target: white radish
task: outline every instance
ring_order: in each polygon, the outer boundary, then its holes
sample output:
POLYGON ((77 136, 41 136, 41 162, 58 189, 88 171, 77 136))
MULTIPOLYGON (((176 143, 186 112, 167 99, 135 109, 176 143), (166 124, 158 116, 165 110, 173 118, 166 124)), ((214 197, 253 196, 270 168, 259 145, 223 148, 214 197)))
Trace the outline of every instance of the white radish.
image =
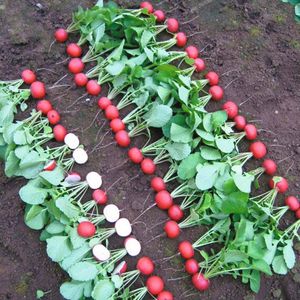
POLYGON ((79 144, 80 144, 79 139, 76 135, 72 133, 68 133, 65 137, 64 140, 65 144, 71 149, 74 150, 74 149, 78 148, 79 144))
POLYGON ((119 209, 116 205, 112 204, 109 204, 104 207, 103 213, 105 217, 106 220, 111 223, 115 223, 120 217, 120 213, 119 209))
POLYGON ((52 160, 48 162, 44 167, 44 171, 53 171, 56 167, 57 165, 55 160, 52 160))
POLYGON ((127 268, 127 263, 124 261, 122 261, 114 270, 112 273, 112 275, 121 275, 126 272, 127 268))
POLYGON ((77 172, 73 172, 69 174, 68 174, 64 181, 68 184, 72 185, 73 184, 77 183, 81 181, 81 178, 80 174, 77 173, 77 172))
POLYGON ((110 252, 105 246, 101 244, 98 244, 94 246, 92 250, 93 254, 93 255, 97 260, 102 262, 107 261, 110 257, 111 256, 110 252))
POLYGON ((115 224, 116 233, 121 237, 126 237, 130 235, 132 231, 132 227, 128 219, 124 218, 120 218, 115 224))
POLYGON ((87 174, 86 179, 87 182, 90 188, 95 190, 100 188, 102 184, 102 177, 96 172, 91 172, 87 174))
POLYGON ((73 154, 73 158, 77 164, 85 164, 88 160, 88 156, 85 150, 81 148, 78 148, 74 150, 73 154))
POLYGON ((141 250, 141 246, 140 242, 136 239, 132 237, 128 237, 125 241, 124 245, 127 252, 130 256, 136 256, 140 254, 141 250))

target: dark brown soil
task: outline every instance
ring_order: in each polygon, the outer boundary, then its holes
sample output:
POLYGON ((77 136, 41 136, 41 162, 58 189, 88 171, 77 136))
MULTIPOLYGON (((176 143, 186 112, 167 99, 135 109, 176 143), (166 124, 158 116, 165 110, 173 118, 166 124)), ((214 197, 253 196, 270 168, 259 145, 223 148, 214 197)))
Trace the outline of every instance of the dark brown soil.
MULTIPOLYGON (((172 0, 156 4, 183 21, 189 21, 198 14, 199 18, 181 27, 189 34, 195 34, 191 40, 201 49, 209 67, 222 74, 222 84, 226 89, 226 97, 243 104, 241 108, 249 120, 255 120, 261 130, 260 136, 268 145, 271 157, 280 162, 280 173, 289 179, 291 193, 299 197, 300 151, 300 103, 300 44, 299 25, 294 22, 292 7, 277 1, 223 0, 192 0, 180 1, 172 0)), ((17 78, 23 68, 28 67, 38 70, 39 79, 46 81, 49 87, 66 73, 65 64, 55 64, 66 59, 63 45, 55 45, 49 50, 54 29, 59 26, 65 26, 70 22, 71 14, 78 4, 88 6, 94 2, 89 0, 49 1, 22 0, 16 1, 0 0, 0 79, 5 80, 17 78)), ((0 167, 0 299, 35 299, 36 289, 51 290, 45 299, 60 299, 59 286, 65 276, 58 266, 50 261, 46 254, 44 243, 39 242, 39 233, 28 229, 23 222, 23 207, 18 196, 18 190, 24 182, 18 179, 7 179, 3 173, 3 166, 0 167)), ((173 292, 176 300, 183 299, 263 299, 300 299, 300 270, 299 260, 296 268, 286 277, 275 276, 263 279, 261 291, 258 295, 253 295, 248 288, 238 280, 227 277, 214 279, 210 291, 200 296, 192 288, 189 278, 175 279, 185 276, 182 270, 183 265, 179 258, 162 265, 158 260, 176 253, 176 243, 162 238, 146 244, 153 237, 162 232, 160 226, 146 232, 146 226, 149 228, 165 219, 165 214, 153 209, 135 227, 135 234, 144 244, 143 253, 150 255, 157 260, 157 272, 167 281, 167 288, 173 292)), ((124 214, 132 220, 138 216, 143 208, 153 204, 153 195, 147 200, 149 193, 149 179, 141 175, 137 167, 125 162, 125 152, 111 144, 91 154, 88 166, 79 172, 83 173, 93 168, 103 174, 105 189, 121 177, 117 185, 109 192, 110 200, 124 209, 124 214)), ((98 132, 104 120, 100 113, 95 123, 91 124, 96 114, 95 99, 82 98, 76 106, 71 104, 84 92, 73 87, 68 91, 64 88, 51 90, 49 97, 62 114, 64 124, 77 133, 90 152, 107 131, 107 124, 98 132)), ((112 142, 112 136, 107 134, 101 146, 105 146, 112 142)), ((123 5, 135 5, 138 1, 117 1, 123 5)), ((62 82, 69 84, 70 76, 62 82)))

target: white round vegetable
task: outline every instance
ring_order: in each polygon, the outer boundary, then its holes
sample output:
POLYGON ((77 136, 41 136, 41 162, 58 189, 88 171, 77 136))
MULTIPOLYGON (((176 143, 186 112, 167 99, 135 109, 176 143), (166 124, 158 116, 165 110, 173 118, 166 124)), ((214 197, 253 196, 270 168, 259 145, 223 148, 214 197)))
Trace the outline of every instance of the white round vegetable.
POLYGON ((126 272, 127 268, 127 264, 126 261, 122 261, 114 270, 112 273, 112 275, 121 275, 126 272))
POLYGON ((79 145, 80 144, 79 139, 76 135, 72 133, 68 133, 65 137, 64 140, 65 144, 71 149, 73 150, 76 149, 79 145))
POLYGON ((94 256, 97 260, 102 262, 107 261, 110 257, 111 256, 110 252, 105 246, 101 244, 98 244, 94 246, 92 250, 94 256))
POLYGON ((132 231, 132 227, 128 219, 124 218, 120 218, 115 224, 116 233, 121 237, 126 237, 130 235, 132 231))
POLYGON ((113 223, 117 221, 120 217, 120 212, 117 206, 113 204, 109 204, 104 207, 103 213, 105 217, 105 218, 108 222, 113 223))
POLYGON ((76 173, 78 172, 73 172, 69 174, 68 174, 64 181, 68 184, 71 184, 69 185, 77 183, 81 181, 81 177, 80 174, 76 173))
POLYGON ((96 172, 91 172, 87 174, 86 179, 86 180, 88 184, 91 189, 99 189, 101 187, 102 183, 102 177, 96 172))
POLYGON ((88 160, 88 156, 85 150, 81 148, 78 148, 74 150, 73 154, 73 158, 77 164, 85 164, 88 160))
POLYGON ((132 237, 130 237, 125 240, 125 248, 127 252, 130 256, 136 256, 140 254, 141 250, 141 246, 140 242, 136 239, 132 237))

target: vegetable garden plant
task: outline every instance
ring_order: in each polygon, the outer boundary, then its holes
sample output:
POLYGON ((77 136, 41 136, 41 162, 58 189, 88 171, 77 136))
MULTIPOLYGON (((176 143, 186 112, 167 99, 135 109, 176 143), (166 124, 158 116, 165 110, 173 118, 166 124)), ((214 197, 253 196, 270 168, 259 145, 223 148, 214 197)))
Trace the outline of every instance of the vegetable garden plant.
MULTIPOLYGON (((263 159, 267 153, 266 145, 257 140, 256 126, 247 123, 244 117, 238 114, 238 107, 233 101, 227 101, 220 110, 208 111, 208 102, 223 100, 223 90, 218 84, 219 78, 215 72, 205 72, 205 64, 195 46, 188 46, 185 51, 174 50, 173 46, 186 47, 187 36, 179 30, 178 20, 171 18, 166 20, 163 11, 153 9, 150 3, 144 1, 139 9, 123 9, 112 3, 104 6, 101 0, 93 7, 86 10, 79 8, 67 30, 59 28, 55 33, 56 42, 63 43, 67 41, 69 34, 78 34, 79 42, 67 44, 67 54, 71 57, 68 66, 78 87, 85 87, 88 94, 98 96, 101 92, 101 85, 106 84, 109 88, 108 94, 97 99, 98 109, 103 110, 115 135, 116 146, 128 148, 135 136, 144 135, 148 140, 142 149, 132 146, 128 151, 128 159, 141 167, 144 174, 152 176, 151 187, 156 193, 153 204, 142 213, 156 206, 170 216, 163 228, 164 236, 175 240, 185 228, 204 226, 208 229, 194 241, 184 241, 178 244, 178 252, 185 261, 185 271, 191 275, 191 282, 195 288, 202 292, 208 289, 215 276, 231 275, 235 279, 239 278, 255 292, 259 291, 261 274, 286 274, 295 264, 294 241, 299 238, 299 220, 283 229, 280 222, 290 208, 300 218, 300 204, 294 196, 286 197, 285 206, 276 206, 276 195, 287 193, 288 181, 276 174, 276 163, 268 158, 264 160, 261 167, 253 170, 245 169, 250 158, 263 159), (260 192, 259 178, 263 173, 270 174, 269 191, 260 192), (168 170, 164 178, 153 176, 160 163, 168 163, 168 170), (251 141, 249 152, 240 152, 239 146, 245 138, 251 141), (160 133, 158 140, 153 138, 153 130, 160 133), (166 185, 170 183, 175 187, 172 191, 166 185), (88 50, 83 54, 82 48, 84 44, 88 50), (129 113, 124 115, 123 108, 129 113)), ((132 226, 138 225, 121 216, 121 210, 113 203, 108 204, 107 192, 101 189, 102 176, 91 170, 84 179, 75 170, 78 164, 85 164, 89 157, 77 136, 59 124, 60 115, 45 98, 46 88, 31 70, 24 70, 20 81, 0 82, 0 157, 4 161, 6 177, 21 176, 29 181, 19 190, 20 198, 26 205, 24 218, 26 225, 35 230, 41 230, 40 240, 47 242, 47 255, 69 274, 70 279, 61 285, 60 292, 65 299, 142 299, 147 293, 160 300, 173 299, 172 293, 166 290, 163 279, 155 275, 155 266, 151 258, 146 256, 138 256, 135 270, 127 270, 126 255, 137 257, 142 251, 143 246, 132 234, 132 226), (15 119, 16 113, 29 111, 26 103, 31 96, 38 100, 36 107, 24 120, 15 119), (114 235, 124 239, 124 248, 112 250, 109 241, 114 235), (135 282, 142 274, 146 279, 145 286, 137 287, 135 282), (92 190, 92 199, 85 201, 88 190, 92 190), (30 90, 23 88, 23 84, 30 84, 30 90)))

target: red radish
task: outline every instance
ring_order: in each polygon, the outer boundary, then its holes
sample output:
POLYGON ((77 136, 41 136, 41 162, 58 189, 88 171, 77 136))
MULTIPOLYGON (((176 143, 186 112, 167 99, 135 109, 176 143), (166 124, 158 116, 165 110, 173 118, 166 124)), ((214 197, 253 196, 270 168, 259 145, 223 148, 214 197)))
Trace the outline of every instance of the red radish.
POLYGON ((124 261, 122 261, 114 270, 112 273, 112 275, 119 275, 119 276, 123 274, 127 271, 127 263, 124 261))
POLYGON ((46 93, 45 84, 39 81, 36 81, 31 84, 30 89, 32 97, 36 99, 41 99, 45 97, 46 93))
POLYGON ((173 300, 174 298, 172 293, 168 291, 163 291, 159 293, 157 297, 157 300, 173 300))
POLYGON ((280 180, 275 183, 275 182, 274 178, 270 179, 269 184, 270 188, 276 188, 279 193, 284 193, 288 190, 289 184, 288 186, 288 182, 285 178, 281 177, 278 177, 276 178, 280 180))
POLYGON ((113 204, 109 204, 104 207, 103 214, 104 215, 106 220, 110 223, 114 223, 118 220, 120 216, 120 212, 118 207, 117 206, 113 204))
POLYGON ((245 129, 246 138, 249 140, 255 140, 257 137, 257 130, 255 126, 251 124, 248 124, 246 125, 244 131, 245 129))
POLYGON ((68 133, 65 137, 64 140, 65 144, 71 149, 73 150, 77 148, 78 148, 78 147, 80 143, 79 139, 76 135, 72 133, 68 133))
POLYGON ((208 289, 210 285, 210 281, 204 277, 201 273, 195 273, 192 278, 192 282, 195 288, 199 290, 200 291, 204 291, 208 289))
POLYGON ((196 72, 201 73, 199 72, 203 72, 206 68, 204 60, 200 58, 196 58, 194 64, 196 72))
POLYGON ((162 279, 158 276, 152 276, 148 278, 146 282, 147 290, 148 288, 149 293, 155 296, 162 292, 164 288, 164 283, 162 279))
POLYGON ((119 118, 119 111, 117 107, 113 105, 110 105, 106 107, 105 112, 105 116, 108 120, 112 120, 118 118, 119 118))
POLYGON ((156 166, 152 159, 148 158, 145 158, 141 163, 141 168, 144 173, 145 174, 150 175, 154 174, 155 170, 156 170, 156 166))
POLYGON ((85 150, 81 148, 78 148, 74 150, 72 156, 74 160, 77 164, 81 164, 81 165, 86 163, 88 160, 88 156, 85 150))
POLYGON ((293 211, 297 211, 300 207, 300 204, 297 198, 293 196, 289 196, 285 199, 285 203, 289 208, 289 209, 293 211))
POLYGON ((131 148, 128 152, 128 156, 131 161, 136 164, 140 164, 143 160, 144 158, 142 153, 141 150, 136 147, 131 148))
POLYGON ((82 72, 84 68, 84 64, 80 58, 72 58, 69 63, 68 66, 69 71, 74 74, 80 73, 82 72))
POLYGON ((154 271, 154 264, 152 260, 148 257, 144 256, 146 257, 142 257, 138 260, 136 268, 140 271, 140 273, 147 276, 151 275, 154 271))
POLYGON ((65 137, 67 134, 67 129, 63 126, 59 124, 58 124, 54 126, 53 131, 54 137, 57 142, 63 142, 65 138, 65 137))
POLYGON ((254 142, 251 144, 249 149, 252 153, 254 157, 254 158, 259 159, 263 158, 266 155, 267 151, 266 147, 263 142, 258 141, 256 142, 254 142))
POLYGON ((75 73, 74 80, 76 85, 80 87, 82 87, 86 86, 87 82, 88 84, 88 79, 86 75, 83 73, 77 73, 76 75, 75 73))
POLYGON ((35 73, 32 70, 26 69, 23 71, 22 71, 21 75, 22 79, 26 84, 30 85, 34 82, 36 81, 36 77, 35 73))
POLYGON ((198 58, 199 54, 199 52, 197 48, 195 46, 191 45, 187 47, 186 50, 185 50, 189 58, 194 59, 198 58))
POLYGON ((68 174, 64 181, 69 184, 73 184, 77 183, 81 181, 81 177, 79 173, 75 172, 71 172, 73 173, 68 174))
POLYGON ((300 219, 300 209, 298 209, 295 214, 296 218, 299 219, 300 219))
POLYGON ((224 103, 222 107, 223 110, 226 111, 227 114, 229 119, 234 119, 238 114, 238 108, 237 104, 232 101, 228 101, 224 103))
POLYGON ((184 241, 180 243, 178 248, 179 252, 184 259, 189 259, 193 257, 195 253, 192 244, 188 241, 184 241))
POLYGON ((60 117, 59 113, 55 110, 50 110, 47 114, 47 119, 48 117, 49 122, 51 125, 55 125, 59 123, 60 119, 60 117))
POLYGON ((69 56, 73 58, 77 58, 81 56, 82 54, 82 49, 79 45, 75 43, 72 43, 68 45, 66 51, 69 56))
POLYGON ((224 95, 223 89, 220 86, 216 85, 214 86, 212 86, 209 90, 209 94, 211 94, 212 98, 214 101, 218 101, 222 100, 222 99, 224 95))
POLYGON ((107 203, 107 195, 105 191, 98 189, 94 190, 94 191, 92 195, 93 200, 98 204, 101 205, 103 205, 107 203))
POLYGON ((49 111, 53 109, 52 106, 51 102, 47 100, 40 100, 39 102, 38 100, 37 106, 37 110, 42 112, 43 115, 47 115, 49 111))
POLYGON ((192 275, 198 272, 199 270, 199 265, 196 259, 192 258, 190 259, 188 259, 185 264, 185 270, 188 274, 192 275))
POLYGON ((142 2, 140 5, 141 10, 142 9, 146 9, 149 14, 153 13, 154 10, 152 4, 150 2, 144 1, 146 2, 142 2))
POLYGON ((219 77, 217 73, 212 71, 211 71, 207 73, 205 77, 209 82, 209 83, 211 86, 218 85, 219 81, 219 77))
POLYGON ((246 120, 245 117, 241 116, 242 115, 238 115, 234 118, 235 126, 238 130, 244 130, 245 127, 247 123, 246 124, 246 120))
POLYGON ((178 205, 172 205, 168 210, 168 215, 170 219, 177 222, 181 220, 183 218, 184 214, 180 206, 178 205))
POLYGON ((117 143, 120 147, 124 147, 125 148, 129 146, 131 141, 129 135, 127 131, 123 130, 119 131, 118 131, 115 136, 115 139, 117 143))
POLYGON ((115 119, 113 119, 110 123, 110 127, 114 133, 117 133, 118 131, 125 130, 125 125, 121 119, 117 118, 115 119))
POLYGON ((86 85, 86 89, 89 94, 93 96, 98 96, 101 91, 101 87, 96 80, 89 80, 86 85))
POLYGON ((161 190, 163 191, 158 192, 155 197, 155 201, 159 209, 166 210, 170 208, 173 204, 173 200, 169 192, 165 190, 161 190))
POLYGON ((275 175, 276 171, 277 171, 277 167, 276 163, 272 160, 271 159, 267 159, 263 162, 262 167, 265 169, 265 173, 271 176, 275 175))
POLYGON ((50 161, 45 165, 43 170, 46 171, 53 171, 56 167, 57 165, 55 160, 52 160, 50 161))
POLYGON ((90 188, 94 190, 99 189, 102 185, 102 179, 101 175, 96 172, 89 172, 86 176, 86 180, 90 188))
POLYGON ((141 251, 141 246, 140 242, 136 239, 132 237, 127 237, 124 243, 124 245, 126 250, 128 254, 129 255, 133 257, 139 255, 141 251))
POLYGON ((64 43, 68 38, 68 33, 65 29, 61 28, 60 28, 55 31, 55 35, 54 35, 57 42, 62 43, 64 43))
POLYGON ((179 28, 179 24, 177 20, 178 19, 173 18, 169 18, 168 20, 167 18, 167 27, 168 31, 174 33, 178 32, 179 28))
POLYGON ((157 11, 153 11, 155 12, 153 13, 156 18, 157 22, 161 22, 165 21, 165 15, 163 11, 161 10, 155 10, 157 11))
POLYGON ((158 192, 162 191, 166 189, 166 185, 164 181, 161 177, 153 177, 151 181, 151 186, 154 191, 158 192))
POLYGON ((96 228, 94 224, 89 221, 84 221, 80 223, 79 224, 77 228, 78 235, 82 237, 87 238, 94 236, 94 235, 96 232, 96 228))
POLYGON ((122 237, 126 237, 130 235, 132 231, 132 227, 128 219, 124 218, 120 218, 115 224, 115 229, 118 236, 122 237))
POLYGON ((181 32, 180 32, 176 34, 176 38, 177 42, 176 44, 178 47, 182 47, 186 46, 187 41, 187 37, 185 33, 181 32))
POLYGON ((105 110, 106 108, 112 104, 111 100, 106 97, 101 97, 98 101, 98 106, 101 110, 105 110))
POLYGON ((168 238, 169 237, 171 239, 177 238, 180 234, 180 229, 177 223, 178 222, 172 221, 167 221, 164 227, 164 230, 168 238))
POLYGON ((105 246, 101 244, 98 244, 94 246, 92 250, 93 255, 95 258, 97 260, 101 262, 107 261, 111 257, 111 253, 110 252, 105 246))

